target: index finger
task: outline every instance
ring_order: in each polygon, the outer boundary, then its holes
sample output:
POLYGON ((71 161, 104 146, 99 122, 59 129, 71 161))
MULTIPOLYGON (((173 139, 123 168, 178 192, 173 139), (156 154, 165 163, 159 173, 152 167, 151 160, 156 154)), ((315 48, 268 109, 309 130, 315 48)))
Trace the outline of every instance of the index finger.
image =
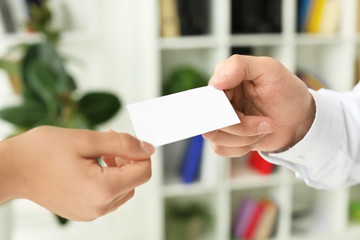
POLYGON ((85 130, 78 130, 74 138, 77 138, 76 145, 78 151, 82 157, 89 158, 95 158, 103 156, 116 156, 131 160, 141 160, 148 159, 154 153, 155 149, 151 144, 141 141, 134 137, 129 134, 124 133, 108 132, 101 132, 85 130))

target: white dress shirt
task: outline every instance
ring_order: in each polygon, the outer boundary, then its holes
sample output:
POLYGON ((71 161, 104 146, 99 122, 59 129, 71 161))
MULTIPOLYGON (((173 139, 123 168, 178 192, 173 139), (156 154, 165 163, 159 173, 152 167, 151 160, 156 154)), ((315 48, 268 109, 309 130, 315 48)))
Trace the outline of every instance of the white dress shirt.
POLYGON ((294 171, 297 177, 304 180, 307 185, 320 189, 332 189, 344 186, 348 186, 360 183, 360 83, 352 91, 345 93, 339 93, 334 91, 322 89, 318 91, 310 91, 314 98, 316 106, 316 115, 313 123, 310 129, 304 138, 293 147, 285 151, 278 153, 268 153, 262 152, 261 155, 268 161, 278 165, 283 165, 294 171))

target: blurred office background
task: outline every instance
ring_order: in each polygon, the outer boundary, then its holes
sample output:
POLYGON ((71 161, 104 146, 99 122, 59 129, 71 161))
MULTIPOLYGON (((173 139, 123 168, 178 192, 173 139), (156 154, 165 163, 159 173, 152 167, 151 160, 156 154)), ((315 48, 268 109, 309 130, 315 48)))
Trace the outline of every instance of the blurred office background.
MULTIPOLYGON (((126 108, 127 104, 204 85, 212 73, 216 63, 234 54, 264 55, 277 58, 314 89, 324 87, 343 92, 351 89, 358 79, 359 70, 358 61, 360 41, 358 26, 359 0, 136 0, 48 0, 47 4, 54 17, 51 27, 62 32, 57 48, 60 54, 68 59, 66 69, 72 74, 78 85, 77 94, 100 90, 112 93, 121 98, 122 108, 112 119, 101 125, 96 129, 134 133, 126 108)), ((64 226, 47 210, 27 200, 15 200, 0 206, 0 240, 101 239, 146 239, 153 240, 168 239, 275 239, 360 239, 360 188, 356 186, 329 191, 322 191, 310 188, 295 178, 293 173, 283 168, 269 164, 255 153, 239 158, 221 158, 212 153, 207 143, 200 138, 192 138, 158 148, 153 158, 153 175, 150 181, 136 190, 135 197, 116 211, 89 223, 69 221, 64 226)), ((31 18, 29 3, 38 1, 12 0, 0 0, 1 11, 0 58, 4 58, 11 47, 20 43, 34 43, 43 41, 43 35, 25 25, 31 18)), ((21 96, 15 93, 8 72, 0 70, 0 109, 21 102, 21 96)), ((0 120, 0 138, 4 139, 14 132, 14 125, 0 120)))

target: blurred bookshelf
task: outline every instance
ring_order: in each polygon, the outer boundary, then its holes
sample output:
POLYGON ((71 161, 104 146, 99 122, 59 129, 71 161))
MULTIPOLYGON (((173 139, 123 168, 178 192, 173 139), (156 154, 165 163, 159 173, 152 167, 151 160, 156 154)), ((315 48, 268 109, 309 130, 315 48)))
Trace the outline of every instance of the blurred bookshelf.
MULTIPOLYGON (((169 1, 163 0, 153 2, 158 10, 153 17, 157 18, 158 25, 155 29, 158 47, 156 54, 158 72, 151 78, 160 87, 167 75, 177 66, 188 64, 211 76, 217 63, 233 54, 264 55, 276 58, 294 72, 302 71, 311 73, 313 78, 330 88, 342 92, 349 90, 354 85, 355 67, 354 63, 360 48, 356 26, 358 0, 305 1, 301 0, 279 1, 264 1, 228 0, 224 1, 208 0, 205 4, 209 13, 204 15, 208 18, 208 25, 203 33, 190 35, 181 33, 181 11, 176 12, 176 6, 179 1, 169 1), (174 7, 170 16, 177 19, 172 27, 177 28, 175 35, 166 35, 162 30, 164 26, 162 7, 165 1, 174 7), (307 20, 299 15, 308 14, 307 20)), ((243 239, 234 235, 234 216, 243 199, 258 201, 265 199, 271 200, 277 208, 277 215, 270 234, 266 239, 339 239, 357 236, 354 223, 350 223, 348 213, 350 193, 349 188, 340 189, 335 191, 322 191, 310 188, 301 181, 297 180, 292 172, 281 167, 276 167, 268 174, 259 173, 248 165, 248 156, 232 159, 209 157, 215 165, 214 182, 208 183, 202 180, 201 169, 197 179, 192 183, 183 183, 178 170, 167 170, 163 165, 181 166, 182 157, 172 155, 169 146, 165 146, 165 152, 160 163, 161 173, 160 187, 164 193, 161 200, 165 216, 166 214, 165 203, 167 199, 175 197, 188 198, 211 195, 211 199, 215 198, 215 204, 209 206, 209 211, 214 212, 215 224, 211 237, 205 239, 243 239), (173 178, 168 176, 173 174, 173 178)), ((166 221, 162 221, 163 234, 167 226, 166 221)), ((202 164, 209 159, 208 153, 206 158, 202 157, 202 164)), ((181 1, 184 6, 186 1, 181 1)), ((209 151, 208 147, 203 151, 209 151)))
MULTIPOLYGON (((140 1, 127 1, 117 5, 116 12, 121 7, 135 18, 127 23, 134 28, 127 31, 113 24, 109 36, 118 38, 108 40, 104 45, 117 42, 119 49, 114 50, 114 54, 129 56, 130 61, 125 64, 132 64, 140 70, 128 74, 134 81, 124 85, 122 94, 127 93, 127 101, 136 101, 160 96, 165 80, 176 67, 187 65, 199 70, 207 77, 211 76, 217 63, 233 54, 267 55, 278 59, 293 72, 308 71, 325 83, 330 88, 343 92, 352 88, 356 74, 360 68, 354 61, 360 57, 360 45, 358 11, 360 4, 358 0, 312 0, 324 4, 330 1, 333 7, 331 14, 336 18, 330 30, 302 30, 299 21, 300 7, 304 0, 207 0, 196 1, 186 0, 142 0, 140 1), (232 21, 239 21, 241 11, 256 17, 251 22, 262 28, 242 28, 245 26, 235 26, 232 21), (125 38, 129 42, 133 42, 134 49, 128 52, 120 41, 128 35, 135 36, 137 40, 125 38), (139 56, 136 60, 130 59, 133 55, 139 56), (248 2, 251 6, 245 6, 248 2), (264 12, 265 7, 269 10, 264 12)), ((257 203, 266 199, 273 203, 277 210, 268 239, 274 240, 305 239, 358 239, 360 235, 360 224, 350 220, 349 215, 350 202, 357 199, 358 187, 346 188, 333 191, 320 191, 307 187, 302 181, 296 180, 293 173, 281 167, 276 167, 268 174, 260 173, 248 164, 249 156, 227 159, 213 154, 208 143, 204 143, 201 161, 197 176, 192 182, 184 183, 181 177, 181 166, 186 145, 185 141, 171 144, 159 148, 153 158, 153 175, 151 181, 145 185, 147 197, 140 201, 145 205, 139 208, 147 213, 142 215, 145 235, 140 239, 159 240, 163 239, 172 240, 167 234, 171 223, 167 205, 171 205, 173 210, 193 207, 199 215, 188 215, 187 218, 205 216, 212 221, 207 232, 195 239, 240 239, 234 235, 235 215, 242 202, 248 198, 257 203)), ((96 40, 106 27, 99 24, 106 14, 102 12, 106 4, 101 0, 57 1, 69 4, 71 12, 76 10, 75 25, 65 34, 64 45, 75 45, 70 50, 96 40), (90 6, 87 12, 82 12, 80 7, 85 4, 90 6)), ((34 41, 40 36, 19 30, 14 33, 7 33, 1 24, 2 29, 0 36, 0 54, 10 45, 21 40, 34 41)), ((118 59, 113 57, 105 61, 109 65, 118 59)), ((99 73, 92 75, 103 77, 99 73)))

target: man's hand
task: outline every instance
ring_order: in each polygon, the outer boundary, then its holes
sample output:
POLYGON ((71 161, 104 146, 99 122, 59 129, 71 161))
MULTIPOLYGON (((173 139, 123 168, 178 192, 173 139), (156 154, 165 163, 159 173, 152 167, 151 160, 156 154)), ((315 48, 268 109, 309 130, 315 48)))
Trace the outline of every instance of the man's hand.
POLYGON ((287 69, 277 60, 267 57, 260 57, 233 55, 228 59, 219 63, 216 67, 214 75, 211 78, 209 84, 218 89, 224 90, 241 120, 239 124, 204 134, 203 137, 211 141, 214 151, 220 155, 227 156, 241 156, 252 150, 267 151, 277 151, 294 145, 304 137, 311 126, 315 116, 315 104, 311 95, 308 90, 307 86, 295 75, 287 69))

